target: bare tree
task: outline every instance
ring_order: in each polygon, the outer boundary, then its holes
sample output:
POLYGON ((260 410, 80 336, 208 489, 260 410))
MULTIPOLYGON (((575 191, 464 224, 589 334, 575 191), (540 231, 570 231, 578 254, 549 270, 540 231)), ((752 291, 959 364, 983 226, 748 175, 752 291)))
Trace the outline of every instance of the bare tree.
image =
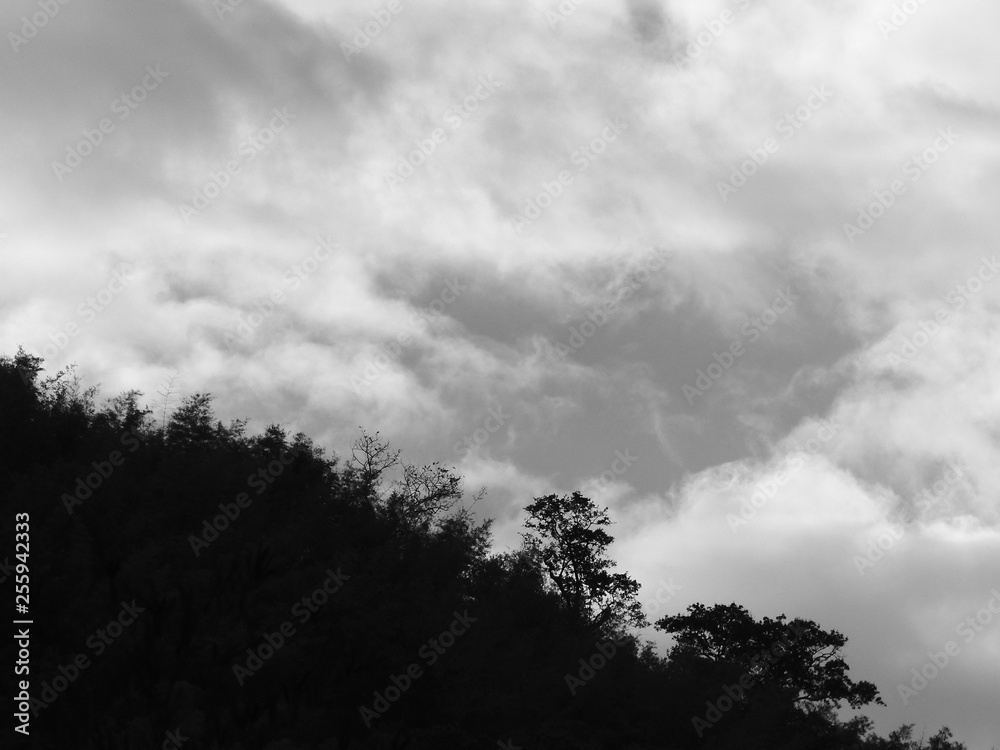
MULTIPOLYGON (((457 505, 463 495, 462 478, 437 462, 422 467, 400 461, 400 451, 391 449, 388 441, 382 440, 378 432, 371 436, 362 429, 362 433, 352 446, 352 464, 365 489, 381 508, 409 527, 426 527, 442 518, 457 505), (402 475, 386 487, 385 474, 398 466, 402 475)), ((484 489, 473 498, 473 505, 486 494, 484 489)), ((465 517, 469 511, 468 507, 460 512, 465 517)))

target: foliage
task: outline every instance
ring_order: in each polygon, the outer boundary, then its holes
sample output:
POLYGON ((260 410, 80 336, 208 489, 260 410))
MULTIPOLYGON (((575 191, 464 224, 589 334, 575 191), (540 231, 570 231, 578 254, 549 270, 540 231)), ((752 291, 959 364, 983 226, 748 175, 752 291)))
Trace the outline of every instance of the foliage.
POLYGON ((525 509, 528 515, 525 526, 531 533, 522 534, 525 550, 536 556, 567 608, 600 631, 622 632, 628 627, 642 627, 648 625, 637 598, 639 584, 625 574, 609 572, 617 564, 604 555, 613 538, 603 530, 611 523, 606 509, 598 509, 592 500, 575 491, 569 496, 549 495, 537 498, 525 509))
MULTIPOLYGON (((536 497, 527 507, 525 543, 519 550, 494 553, 488 520, 476 520, 459 477, 438 464, 410 466, 377 435, 361 433, 345 466, 306 437, 271 424, 259 435, 247 435, 245 419, 225 426, 214 418, 209 393, 189 396, 170 415, 143 405, 139 391, 127 391, 98 406, 71 366, 45 378, 41 360, 23 351, 0 361, 0 533, 12 540, 16 513, 29 513, 31 530, 31 672, 35 746, 88 748, 162 747, 170 731, 185 735, 184 749, 361 750, 368 748, 685 748, 807 748, 899 750, 921 749, 908 726, 886 739, 874 736, 866 719, 840 722, 831 706, 841 700, 857 706, 877 699, 872 686, 850 681, 839 652, 847 639, 806 620, 754 619, 738 605, 693 608, 656 624, 677 636, 677 646, 664 658, 625 631, 644 622, 634 579, 611 572, 609 514, 581 495, 536 497), (804 633, 727 717, 701 736, 691 720, 791 625, 804 633), (132 601, 141 611, 119 632, 107 627, 132 601), (88 658, 88 665, 63 682, 78 654, 88 658), (333 593, 318 595, 333 575, 342 580, 333 593), (469 618, 459 636, 455 618, 469 618)), ((930 739, 930 750, 963 750, 944 729, 930 739)))
POLYGON ((734 603, 708 608, 701 604, 690 605, 686 614, 662 617, 656 624, 657 628, 675 635, 676 644, 670 656, 676 659, 699 658, 730 666, 764 685, 773 685, 793 696, 795 702, 821 703, 846 701, 853 709, 873 702, 884 705, 875 686, 869 682, 854 683, 847 676, 848 666, 839 654, 847 639, 836 631, 824 631, 814 622, 797 618, 787 623, 785 615, 755 621, 745 608, 734 603))

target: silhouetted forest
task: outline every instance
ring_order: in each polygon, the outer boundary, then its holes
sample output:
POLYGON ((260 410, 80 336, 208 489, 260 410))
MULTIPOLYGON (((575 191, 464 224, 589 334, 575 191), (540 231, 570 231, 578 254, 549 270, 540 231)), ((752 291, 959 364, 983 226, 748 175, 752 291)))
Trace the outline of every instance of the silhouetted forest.
MULTIPOLYGON (((98 404, 96 389, 83 389, 72 367, 47 376, 41 360, 22 351, 0 359, 0 471, 5 549, 13 549, 15 513, 30 514, 31 736, 38 748, 231 748, 280 750, 370 748, 668 750, 706 749, 959 750, 947 728, 922 741, 909 726, 877 738, 867 718, 839 721, 837 706, 879 707, 875 685, 851 680, 840 652, 847 638, 808 620, 780 616, 757 619, 738 604, 694 605, 652 623, 676 639, 669 653, 660 655, 632 631, 647 624, 637 583, 607 558, 609 514, 581 494, 525 498, 526 520, 521 548, 497 554, 491 546, 490 522, 477 519, 460 477, 447 467, 407 465, 380 435, 364 432, 340 458, 274 425, 252 436, 243 420, 225 426, 214 418, 210 394, 193 394, 155 415, 133 390, 98 404)), ((14 575, 5 571, 5 602, 14 600, 14 575)))

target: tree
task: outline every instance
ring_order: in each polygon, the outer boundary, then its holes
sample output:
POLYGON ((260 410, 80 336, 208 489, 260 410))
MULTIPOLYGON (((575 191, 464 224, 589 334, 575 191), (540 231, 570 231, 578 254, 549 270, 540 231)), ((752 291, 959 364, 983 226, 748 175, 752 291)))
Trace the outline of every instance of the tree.
POLYGON ((657 623, 678 636, 669 660, 613 630, 639 618, 635 580, 610 574, 608 515, 583 496, 537 498, 530 507, 526 544, 517 550, 491 555, 490 523, 458 505, 459 479, 436 465, 409 467, 379 438, 362 437, 354 466, 341 466, 301 432, 291 437, 277 424, 249 437, 239 419, 228 429, 213 420, 208 396, 195 397, 179 409, 169 441, 131 390, 99 409, 70 368, 44 379, 41 359, 24 353, 0 359, 0 536, 14 540, 18 513, 31 513, 31 566, 46 581, 31 596, 32 615, 47 626, 31 666, 44 688, 31 699, 38 747, 150 747, 171 730, 198 747, 354 748, 399 746, 463 748, 496 747, 707 750, 755 748, 830 750, 965 750, 946 729, 917 740, 909 726, 880 739, 863 716, 840 722, 833 699, 865 699, 866 683, 852 684, 837 654, 845 639, 802 620, 755 620, 739 606, 700 606, 657 623), (70 660, 94 634, 111 633, 76 686, 58 690, 70 660), (106 624, 115 619, 124 626, 115 634, 106 624), (122 440, 126 428, 140 439, 122 440))
POLYGON ((524 526, 534 533, 522 534, 525 550, 535 556, 567 607, 584 621, 603 631, 621 632, 627 627, 642 627, 648 624, 636 596, 641 585, 624 573, 610 573, 617 564, 603 555, 614 540, 603 528, 611 524, 606 508, 598 509, 591 499, 575 492, 568 496, 549 495, 535 499, 526 509, 529 517, 524 526))
POLYGON ((389 510, 407 525, 426 526, 456 505, 462 495, 461 478, 436 463, 419 467, 407 464, 402 465, 402 478, 395 483, 386 503, 389 510))
POLYGON ((966 746, 962 743, 955 741, 951 741, 952 733, 948 727, 943 727, 925 744, 922 736, 919 740, 913 738, 913 724, 907 724, 890 733, 886 740, 873 735, 868 738, 864 750, 966 750, 966 746))
MULTIPOLYGON (((352 469, 360 484, 361 490, 381 510, 397 521, 402 528, 427 529, 433 524, 440 525, 446 514, 454 508, 463 496, 461 477, 437 463, 421 466, 406 464, 399 460, 400 450, 392 451, 388 442, 381 439, 378 432, 370 436, 362 428, 362 433, 352 446, 352 469), (401 470, 401 477, 384 489, 386 473, 398 466, 401 470)), ((485 495, 484 488, 473 499, 473 505, 485 495)), ((468 509, 457 511, 462 518, 466 517, 468 509)))
POLYGON ((202 446, 216 437, 216 431, 213 426, 214 417, 211 402, 213 398, 211 394, 197 393, 184 399, 181 405, 171 417, 167 427, 167 439, 173 446, 187 449, 202 446))
POLYGON ((370 435, 361 427, 361 436, 352 444, 352 468, 366 493, 372 493, 377 497, 383 474, 399 464, 400 450, 391 451, 388 441, 383 441, 379 436, 378 430, 374 435, 370 435))
POLYGON ((839 653, 848 639, 837 631, 824 631, 815 622, 798 618, 787 623, 785 615, 756 621, 745 608, 734 603, 709 608, 702 604, 689 605, 687 614, 663 617, 654 624, 656 628, 676 635, 676 644, 670 654, 670 659, 680 661, 701 660, 736 668, 756 684, 775 687, 790 697, 793 704, 823 704, 847 701, 853 709, 873 702, 885 706, 874 684, 864 681, 855 683, 847 676, 848 666, 839 653))
POLYGON ((100 415, 103 420, 117 430, 136 431, 143 431, 146 427, 152 410, 139 406, 139 399, 143 394, 140 390, 130 389, 108 400, 100 415))

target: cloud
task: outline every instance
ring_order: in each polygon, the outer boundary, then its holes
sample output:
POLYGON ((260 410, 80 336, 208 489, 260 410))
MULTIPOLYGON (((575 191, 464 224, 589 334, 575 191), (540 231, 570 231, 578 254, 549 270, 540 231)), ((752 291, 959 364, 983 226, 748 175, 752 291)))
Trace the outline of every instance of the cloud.
MULTIPOLYGON (((0 281, 2 349, 48 350, 50 371, 72 361, 107 395, 140 386, 152 402, 166 377, 180 371, 185 390, 213 391, 220 418, 252 417, 251 429, 278 419, 343 452, 361 425, 388 436, 412 462, 453 461, 472 487, 489 486, 485 512, 498 518, 498 541, 516 545, 519 510, 535 496, 584 488, 613 508, 623 565, 652 585, 672 570, 692 601, 745 601, 763 614, 802 614, 848 634, 858 670, 887 692, 985 596, 996 573, 995 433, 998 284, 979 275, 1000 244, 995 136, 999 98, 990 25, 1000 12, 979 2, 927 3, 901 20, 891 3, 650 2, 605 3, 487 2, 468 7, 402 0, 386 22, 387 3, 243 2, 222 14, 209 2, 69 3, 16 50, 8 37, 0 79, 9 98, 0 120, 8 141, 0 183, 0 248, 9 272, 0 281), (798 472, 735 535, 725 520, 761 482, 775 481, 797 450, 808 451, 798 472), (896 523, 907 531, 863 577, 851 559, 896 523), (952 464, 962 467, 964 482, 925 510, 918 502, 952 464), (133 280, 92 316, 83 313, 125 263, 133 280), (805 447, 825 418, 841 427, 812 454, 805 447), (332 250, 312 271, 296 273, 323 242, 332 250), (70 173, 55 174, 71 150, 83 156, 70 173), (492 433, 486 423, 496 408, 511 416, 492 433)), ((965 742, 985 741, 992 715, 973 698, 988 679, 974 655, 996 652, 992 635, 980 638, 912 704, 887 708, 880 730, 916 715, 953 726, 965 742)), ((37 4, 21 0, 0 10, 0 30, 19 34, 37 4)))

